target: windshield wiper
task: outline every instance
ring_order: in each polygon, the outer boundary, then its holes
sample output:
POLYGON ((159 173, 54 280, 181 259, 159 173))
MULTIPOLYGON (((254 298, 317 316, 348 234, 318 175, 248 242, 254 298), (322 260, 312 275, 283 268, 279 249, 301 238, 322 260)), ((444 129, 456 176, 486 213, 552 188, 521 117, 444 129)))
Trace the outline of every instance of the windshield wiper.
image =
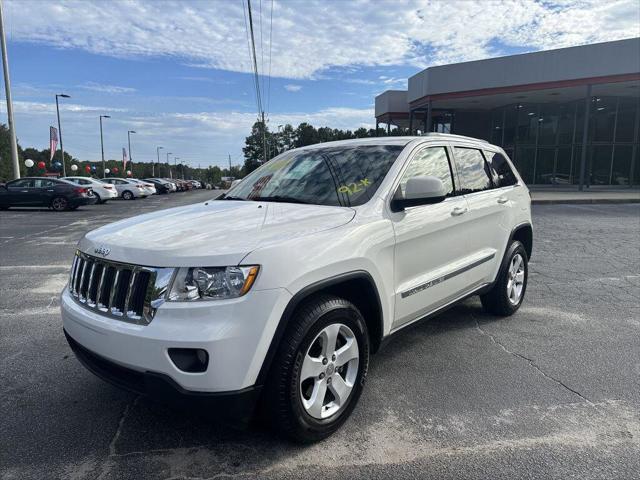
POLYGON ((218 199, 223 200, 243 200, 241 201, 247 200, 247 199, 239 197, 226 195, 224 195, 220 198, 218 199))
POLYGON ((250 200, 257 201, 278 202, 287 203, 310 204, 310 202, 293 197, 278 195, 273 196, 254 197, 250 200))

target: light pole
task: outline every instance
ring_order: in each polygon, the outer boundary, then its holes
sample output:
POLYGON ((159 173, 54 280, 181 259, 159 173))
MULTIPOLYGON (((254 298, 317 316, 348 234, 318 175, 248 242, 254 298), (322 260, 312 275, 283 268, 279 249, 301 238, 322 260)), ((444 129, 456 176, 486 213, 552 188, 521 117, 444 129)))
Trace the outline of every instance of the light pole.
MULTIPOLYGON (((177 163, 177 159, 178 161, 179 157, 174 157, 174 169, 176 172, 176 177, 178 176, 177 163)), ((172 176, 171 178, 173 178, 172 176)))
POLYGON ((103 131, 102 123, 102 119, 105 118, 112 118, 108 115, 100 115, 99 119, 100 121, 100 130, 101 148, 101 152, 103 171, 103 175, 104 177, 106 167, 104 155, 103 131))
POLYGON ((169 161, 169 155, 173 154, 171 153, 173 152, 167 152, 167 158, 166 156, 167 160, 166 160, 168 171, 169 169, 170 176, 171 178, 171 171, 169 161))
POLYGON ((11 94, 8 59, 7 52, 2 7, 2 1, 0 0, 0 41, 1 45, 4 79, 5 85, 6 101, 10 139, 10 145, 14 179, 20 179, 20 169, 18 161, 18 155, 17 144, 13 114, 13 108, 11 94))
POLYGON ((60 143, 61 156, 62 160, 61 160, 63 172, 63 176, 67 177, 66 176, 66 167, 64 157, 64 152, 62 134, 61 123, 59 109, 59 103, 58 98, 70 98, 70 96, 66 94, 55 94, 57 116, 58 128, 60 143))
POLYGON ((131 133, 136 134, 136 131, 128 130, 127 132, 128 138, 128 142, 129 158, 129 162, 131 166, 131 169, 133 175, 133 162, 131 152, 131 144, 130 135, 131 133))
MULTIPOLYGON (((164 148, 162 146, 158 146, 157 149, 157 157, 158 169, 160 169, 159 165, 160 163, 159 150, 164 148)), ((155 177, 155 165, 152 164, 152 176, 155 177)), ((158 177, 160 174, 160 170, 158 173, 158 177)))

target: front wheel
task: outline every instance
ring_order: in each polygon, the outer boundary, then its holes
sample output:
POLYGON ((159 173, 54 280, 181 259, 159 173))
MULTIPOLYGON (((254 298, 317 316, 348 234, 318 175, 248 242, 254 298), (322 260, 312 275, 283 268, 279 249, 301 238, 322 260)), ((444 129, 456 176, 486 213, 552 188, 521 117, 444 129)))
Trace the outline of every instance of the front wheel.
POLYGON ((369 340, 366 324, 359 310, 351 303, 338 297, 322 295, 312 299, 297 310, 282 340, 266 386, 266 400, 268 413, 274 428, 291 439, 303 443, 315 442, 329 436, 341 427, 355 407, 362 391, 368 368, 369 356, 369 340))
POLYGON ((93 194, 96 198, 97 199, 96 203, 98 204, 102 204, 107 202, 106 201, 101 199, 100 195, 94 192, 93 194))
POLYGON ((522 304, 526 291, 528 276, 528 259, 526 250, 521 242, 517 241, 513 241, 508 247, 501 270, 493 287, 487 294, 481 296, 481 301, 483 306, 486 311, 495 315, 504 316, 509 316, 516 312, 522 304))

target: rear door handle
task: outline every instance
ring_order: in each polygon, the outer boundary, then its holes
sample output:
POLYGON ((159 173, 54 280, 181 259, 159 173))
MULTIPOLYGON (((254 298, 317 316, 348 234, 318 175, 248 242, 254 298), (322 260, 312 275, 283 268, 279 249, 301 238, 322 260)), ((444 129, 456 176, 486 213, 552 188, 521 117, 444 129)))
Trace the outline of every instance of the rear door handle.
POLYGON ((498 198, 497 201, 500 204, 504 204, 508 202, 508 198, 502 196, 498 198))
POLYGON ((50 192, 54 192, 54 190, 53 189, 49 189, 46 191, 50 192))
POLYGON ((451 215, 454 216, 458 216, 462 215, 468 211, 468 209, 466 208, 456 207, 451 211, 451 215))

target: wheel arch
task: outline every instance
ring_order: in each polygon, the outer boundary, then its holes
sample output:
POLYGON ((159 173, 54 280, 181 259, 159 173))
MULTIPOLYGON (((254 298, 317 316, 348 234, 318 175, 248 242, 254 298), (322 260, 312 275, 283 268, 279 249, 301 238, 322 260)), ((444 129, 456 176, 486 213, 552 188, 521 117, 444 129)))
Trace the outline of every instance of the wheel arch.
POLYGON ((510 245, 513 240, 517 240, 521 242, 524 246, 527 254, 527 258, 530 259, 532 254, 533 242, 533 232, 532 225, 527 222, 517 226, 512 230, 509 241, 507 247, 510 245))
POLYGON ((306 300, 320 293, 335 295, 351 302, 359 309, 363 316, 369 333, 370 344, 370 350, 373 354, 379 349, 383 334, 383 316, 380 298, 374 279, 369 273, 363 270, 358 270, 334 276, 309 285, 298 291, 289 301, 282 315, 272 339, 256 381, 257 385, 263 385, 267 378, 272 364, 286 330, 294 316, 295 311, 306 300))

